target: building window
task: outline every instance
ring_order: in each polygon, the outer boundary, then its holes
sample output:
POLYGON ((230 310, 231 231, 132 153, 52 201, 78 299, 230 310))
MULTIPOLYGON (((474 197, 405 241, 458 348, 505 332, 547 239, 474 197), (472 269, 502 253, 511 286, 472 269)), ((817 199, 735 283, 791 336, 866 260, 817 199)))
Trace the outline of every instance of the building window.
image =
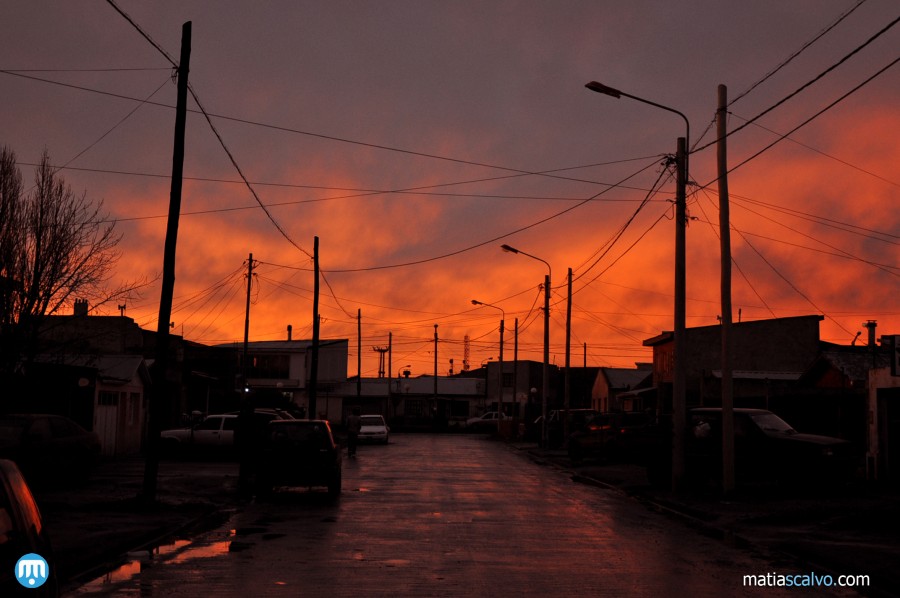
POLYGON ((289 378, 289 370, 290 360, 288 355, 282 354, 258 354, 249 356, 250 361, 247 375, 250 378, 265 379, 285 379, 289 378))
POLYGON ((511 373, 503 373, 502 378, 502 384, 504 388, 512 388, 514 381, 514 375, 511 373))

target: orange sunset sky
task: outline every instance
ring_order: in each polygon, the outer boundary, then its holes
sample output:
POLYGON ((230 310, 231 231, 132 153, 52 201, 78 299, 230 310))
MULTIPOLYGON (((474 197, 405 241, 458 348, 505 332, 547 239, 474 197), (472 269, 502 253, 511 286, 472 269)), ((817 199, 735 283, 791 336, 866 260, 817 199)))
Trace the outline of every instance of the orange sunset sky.
MULTIPOLYGON (((729 131, 753 122, 729 137, 734 321, 821 313, 821 339, 849 345, 866 320, 878 320, 878 335, 900 333, 898 242, 900 238, 900 86, 898 6, 895 0, 609 1, 161 2, 116 1, 160 48, 178 59, 182 23, 192 21, 191 86, 267 212, 260 207, 192 99, 188 119, 174 308, 175 333, 210 345, 243 339, 247 255, 256 259, 251 306, 250 340, 284 339, 290 323, 295 339, 311 337, 314 237, 320 239, 322 338, 350 338, 349 374, 357 373, 357 310, 362 314, 362 375, 377 376, 377 352, 393 333, 393 372, 409 363, 413 375, 433 372, 434 324, 438 324, 438 372, 463 368, 464 337, 470 337, 470 367, 498 356, 500 310, 470 304, 476 298, 506 312, 505 359, 512 359, 514 319, 519 318, 519 359, 541 360, 543 263, 499 250, 505 242, 552 265, 551 361, 563 366, 567 268, 573 268, 572 363, 627 367, 652 357, 641 341, 673 328, 674 175, 662 165, 686 130, 679 116, 627 98, 616 99, 584 89, 591 79, 684 112, 692 126, 687 241, 687 326, 713 325, 720 314, 718 211, 714 117, 719 83, 729 87, 729 131)), ((6 5, 0 38, 0 142, 15 150, 26 182, 45 147, 72 188, 102 202, 123 236, 113 281, 152 281, 127 301, 126 314, 147 329, 156 329, 173 145, 175 89, 169 60, 109 3, 34 2, 6 5)), ((119 314, 115 303, 90 306, 94 314, 119 314)))

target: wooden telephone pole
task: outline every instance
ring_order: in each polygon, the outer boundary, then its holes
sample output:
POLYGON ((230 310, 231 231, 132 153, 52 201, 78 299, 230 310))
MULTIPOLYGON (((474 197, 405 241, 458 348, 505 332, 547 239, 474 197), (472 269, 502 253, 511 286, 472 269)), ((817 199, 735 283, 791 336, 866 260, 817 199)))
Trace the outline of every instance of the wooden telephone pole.
POLYGON ((143 482, 142 497, 145 501, 152 502, 156 499, 162 421, 168 416, 169 406, 167 388, 167 374, 169 358, 169 326, 172 308, 175 276, 175 259, 182 191, 187 94, 191 43, 191 21, 183 23, 180 59, 177 71, 177 98, 170 200, 165 245, 161 296, 157 330, 155 359, 152 369, 152 385, 149 418, 147 452, 143 482))
POLYGON ((721 278, 722 339, 721 343, 722 371, 722 403, 723 493, 729 495, 735 487, 734 423, 733 416, 732 328, 730 215, 727 170, 726 122, 727 110, 727 89, 725 85, 718 85, 718 107, 716 115, 717 127, 717 162, 720 215, 721 278))

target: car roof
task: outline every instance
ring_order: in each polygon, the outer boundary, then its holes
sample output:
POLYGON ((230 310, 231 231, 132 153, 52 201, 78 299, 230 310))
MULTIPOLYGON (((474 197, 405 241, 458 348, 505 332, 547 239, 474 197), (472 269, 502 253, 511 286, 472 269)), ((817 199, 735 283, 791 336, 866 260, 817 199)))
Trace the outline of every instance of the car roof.
POLYGON ((270 421, 268 425, 284 426, 297 425, 311 425, 315 424, 322 425, 329 425, 329 422, 326 420, 316 420, 296 419, 291 420, 274 420, 270 421))
MULTIPOLYGON (((733 413, 756 414, 763 414, 772 413, 771 411, 763 409, 751 408, 733 408, 733 413)), ((703 407, 701 408, 693 408, 689 411, 693 413, 721 413, 723 408, 717 407, 703 407)))

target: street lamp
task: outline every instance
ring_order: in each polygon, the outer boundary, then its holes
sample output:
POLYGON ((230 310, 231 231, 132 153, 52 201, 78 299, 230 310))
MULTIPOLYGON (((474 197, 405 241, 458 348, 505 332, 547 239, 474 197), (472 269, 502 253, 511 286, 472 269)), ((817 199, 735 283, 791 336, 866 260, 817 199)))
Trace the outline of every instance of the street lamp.
POLYGON ((552 272, 550 264, 543 259, 507 245, 508 244, 504 244, 500 246, 503 251, 523 255, 544 263, 548 269, 548 273, 545 277, 544 288, 545 293, 544 310, 544 325, 542 379, 542 391, 541 446, 547 448, 547 402, 549 391, 549 317, 550 287, 552 272))
POLYGON ((499 358, 498 393, 499 393, 498 404, 498 434, 502 435, 501 424, 501 420, 503 413, 503 352, 504 340, 505 318, 505 311, 501 308, 495 305, 472 299, 471 304, 478 306, 487 306, 501 311, 501 318, 499 331, 500 333, 499 358))
POLYGON ((678 139, 676 158, 676 216, 674 328, 673 415, 673 441, 672 480, 673 490, 679 490, 684 474, 684 457, 686 414, 686 365, 684 356, 685 342, 685 325, 686 285, 685 266, 686 188, 688 177, 688 151, 690 135, 690 125, 686 116, 681 112, 670 107, 638 97, 604 85, 593 80, 584 86, 592 91, 616 98, 625 97, 677 114, 684 120, 686 127, 685 137, 678 139))

